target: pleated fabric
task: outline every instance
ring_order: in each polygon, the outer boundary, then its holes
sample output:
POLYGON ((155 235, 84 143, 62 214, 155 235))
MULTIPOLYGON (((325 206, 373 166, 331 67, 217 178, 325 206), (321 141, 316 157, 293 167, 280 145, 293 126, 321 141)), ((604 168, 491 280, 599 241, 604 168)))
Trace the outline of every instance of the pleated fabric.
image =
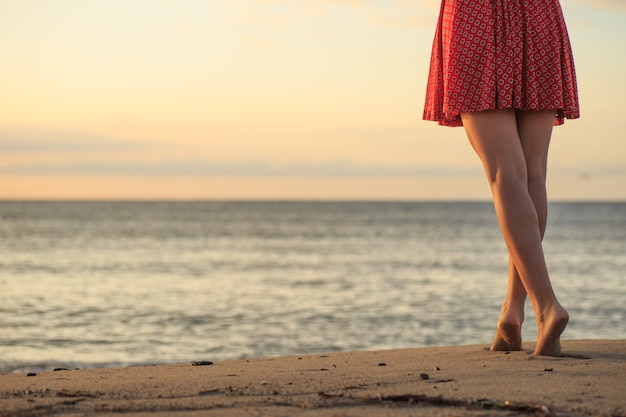
POLYGON ((579 105, 576 76, 571 46, 559 0, 442 0, 440 14, 433 44, 423 118, 447 126, 462 126, 460 113, 494 109, 555 110, 555 125, 561 125, 566 118, 573 119, 579 117, 579 105))

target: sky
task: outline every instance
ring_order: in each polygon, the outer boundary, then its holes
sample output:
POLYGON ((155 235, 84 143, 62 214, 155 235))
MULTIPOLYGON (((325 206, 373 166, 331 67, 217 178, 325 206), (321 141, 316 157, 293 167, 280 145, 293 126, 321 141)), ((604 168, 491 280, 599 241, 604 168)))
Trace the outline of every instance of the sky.
MULTIPOLYGON (((267 199, 488 200, 490 196, 482 169, 461 128, 441 127, 421 119, 431 47, 440 1, 429 0, 0 0, 0 199, 267 199)), ((582 117, 555 128, 551 148, 548 185, 550 200, 626 200, 626 145, 620 101, 626 97, 626 0, 561 0, 576 60, 582 117)))

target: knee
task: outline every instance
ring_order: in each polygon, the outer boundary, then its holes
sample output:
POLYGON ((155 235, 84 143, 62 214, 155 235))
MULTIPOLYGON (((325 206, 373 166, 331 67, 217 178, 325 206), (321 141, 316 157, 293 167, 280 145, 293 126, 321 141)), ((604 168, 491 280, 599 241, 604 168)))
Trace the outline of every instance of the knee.
POLYGON ((528 167, 527 172, 527 180, 529 188, 538 188, 545 187, 546 181, 546 171, 545 167, 540 166, 536 167, 528 167))
POLYGON ((506 166, 506 167, 495 169, 488 173, 488 178, 492 188, 495 187, 504 187, 506 188, 518 186, 522 186, 526 188, 529 180, 527 171, 524 167, 506 166))

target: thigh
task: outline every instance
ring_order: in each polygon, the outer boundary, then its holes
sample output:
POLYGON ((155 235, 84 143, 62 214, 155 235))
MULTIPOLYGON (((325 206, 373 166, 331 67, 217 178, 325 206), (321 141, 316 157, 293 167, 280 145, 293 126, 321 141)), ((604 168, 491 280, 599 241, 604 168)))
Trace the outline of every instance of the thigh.
POLYGON ((545 178, 547 170, 547 159, 549 147, 556 111, 518 111, 516 113, 518 130, 520 138, 520 142, 524 153, 526 164, 530 174, 534 176, 541 176, 545 178))
POLYGON ((498 175, 505 173, 521 178, 526 178, 526 164, 518 130, 516 110, 510 109, 503 110, 491 110, 478 112, 462 113, 461 116, 466 133, 472 146, 482 162, 489 179, 494 181, 498 175))

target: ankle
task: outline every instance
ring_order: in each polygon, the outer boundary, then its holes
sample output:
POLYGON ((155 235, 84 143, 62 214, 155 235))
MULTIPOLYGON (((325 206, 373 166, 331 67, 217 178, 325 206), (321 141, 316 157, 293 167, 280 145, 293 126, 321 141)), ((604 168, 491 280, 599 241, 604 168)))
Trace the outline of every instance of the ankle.
POLYGON ((524 319, 524 304, 510 303, 506 301, 502 304, 501 315, 501 319, 505 319, 509 321, 514 320, 512 321, 517 321, 521 324, 524 319))
POLYGON ((547 306, 540 310, 535 312, 537 323, 541 325, 549 321, 568 319, 569 318, 569 314, 565 308, 557 301, 547 306))

